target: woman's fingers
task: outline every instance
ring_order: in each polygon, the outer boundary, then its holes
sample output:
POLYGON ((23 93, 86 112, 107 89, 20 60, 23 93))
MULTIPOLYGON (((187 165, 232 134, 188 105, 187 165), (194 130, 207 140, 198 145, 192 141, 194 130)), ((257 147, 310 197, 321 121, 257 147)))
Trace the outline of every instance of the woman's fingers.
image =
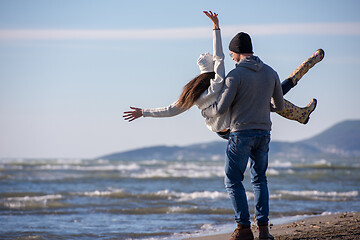
POLYGON ((136 119, 137 117, 130 115, 128 116, 124 116, 124 120, 131 122, 132 121, 136 119))
POLYGON ((140 108, 134 107, 130 107, 130 109, 136 110, 140 110, 140 108))
POLYGON ((214 13, 211 11, 203 11, 207 17, 208 16, 211 20, 215 21, 213 20, 217 20, 217 18, 218 14, 214 12, 214 13))

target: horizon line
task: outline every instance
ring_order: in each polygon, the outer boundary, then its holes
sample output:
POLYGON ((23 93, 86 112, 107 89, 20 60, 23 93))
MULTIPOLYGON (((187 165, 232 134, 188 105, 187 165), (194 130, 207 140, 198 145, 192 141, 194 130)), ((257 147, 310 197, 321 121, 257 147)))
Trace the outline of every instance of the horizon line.
MULTIPOLYGON (((13 40, 125 40, 148 39, 168 40, 175 39, 198 39, 211 38, 212 35, 209 27, 186 27, 184 28, 169 28, 147 29, 132 29, 128 30, 122 29, 89 29, 4 29, 0 29, 0 41, 13 40)), ((295 23, 273 24, 234 25, 227 25, 221 27, 223 37, 232 37, 239 31, 247 32, 253 36, 291 35, 335 36, 344 36, 342 35, 355 36, 360 35, 360 22, 315 22, 311 23, 295 23)))

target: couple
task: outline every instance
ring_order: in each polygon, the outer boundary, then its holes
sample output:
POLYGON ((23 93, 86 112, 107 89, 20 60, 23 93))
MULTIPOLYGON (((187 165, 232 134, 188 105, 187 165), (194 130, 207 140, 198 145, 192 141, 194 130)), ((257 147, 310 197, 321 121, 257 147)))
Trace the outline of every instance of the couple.
POLYGON ((251 180, 255 197, 255 217, 259 230, 259 239, 275 239, 269 232, 268 224, 269 208, 269 197, 266 174, 267 167, 271 125, 270 112, 274 111, 286 118, 306 124, 311 113, 316 108, 316 102, 314 98, 306 108, 300 108, 283 99, 283 95, 296 85, 302 76, 325 56, 323 50, 319 49, 307 60, 300 65, 286 80, 281 83, 277 74, 272 68, 262 62, 258 57, 253 55, 252 43, 249 35, 243 32, 239 33, 230 41, 229 48, 231 57, 236 63, 236 67, 225 76, 224 59, 218 18, 216 13, 204 12, 213 22, 213 55, 207 53, 201 54, 197 62, 201 73, 185 86, 178 100, 168 107, 151 109, 143 109, 132 107, 130 111, 124 112, 124 119, 130 122, 140 117, 170 117, 180 114, 195 105, 200 109, 208 128, 223 138, 228 139, 228 146, 226 150, 225 175, 225 185, 235 212, 235 219, 237 223, 237 227, 230 239, 234 240, 241 239, 254 239, 250 226, 250 218, 245 190, 242 183, 249 158, 250 162, 251 180))

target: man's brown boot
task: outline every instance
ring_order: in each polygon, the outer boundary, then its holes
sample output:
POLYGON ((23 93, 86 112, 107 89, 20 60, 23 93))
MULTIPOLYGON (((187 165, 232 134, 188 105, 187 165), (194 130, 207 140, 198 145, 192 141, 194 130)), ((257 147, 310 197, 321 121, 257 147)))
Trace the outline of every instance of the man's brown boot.
POLYGON ((250 228, 250 226, 248 227, 244 227, 240 224, 238 222, 237 226, 238 226, 234 231, 230 239, 228 240, 253 240, 254 238, 253 234, 250 228))
POLYGON ((269 233, 269 229, 267 225, 263 225, 265 226, 259 226, 259 240, 274 240, 274 237, 269 233))

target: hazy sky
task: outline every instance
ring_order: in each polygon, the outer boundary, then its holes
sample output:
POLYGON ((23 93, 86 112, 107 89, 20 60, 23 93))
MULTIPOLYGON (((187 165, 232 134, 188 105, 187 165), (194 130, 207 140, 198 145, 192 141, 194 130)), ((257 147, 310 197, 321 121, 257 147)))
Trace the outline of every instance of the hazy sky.
POLYGON ((360 78, 358 72, 360 68, 360 1, 307 0, 297 1, 284 0, 280 1, 188 1, 68 0, 0 0, 0 157, 43 158, 91 158, 114 152, 155 145, 184 145, 221 139, 207 129, 198 109, 194 107, 180 116, 162 119, 142 118, 130 123, 123 121, 122 114, 131 106, 146 108, 167 106, 176 100, 185 84, 200 72, 195 62, 202 52, 212 52, 212 23, 201 11, 212 10, 218 13, 223 36, 227 72, 234 67, 234 62, 228 56, 228 43, 237 32, 246 31, 253 37, 254 53, 277 71, 283 80, 319 47, 325 49, 325 59, 306 74, 297 86, 286 95, 287 100, 304 107, 315 96, 318 100, 318 106, 307 126, 272 114, 273 127, 272 140, 294 141, 306 139, 343 120, 360 118, 360 78))

